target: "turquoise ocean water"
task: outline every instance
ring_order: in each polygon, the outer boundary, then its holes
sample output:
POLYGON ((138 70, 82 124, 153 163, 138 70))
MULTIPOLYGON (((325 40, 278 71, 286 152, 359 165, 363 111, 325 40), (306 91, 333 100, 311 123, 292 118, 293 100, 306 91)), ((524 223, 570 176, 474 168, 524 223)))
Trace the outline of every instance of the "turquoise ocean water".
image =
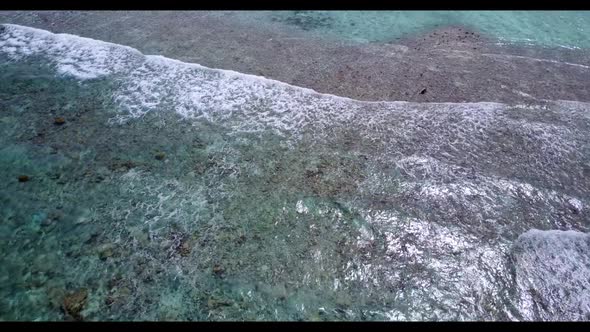
MULTIPOLYGON (((0 172, 3 186, 0 190, 0 319, 5 320, 590 320, 590 252, 588 207, 590 203, 590 104, 571 101, 551 101, 543 104, 362 102, 309 90, 260 77, 186 63, 156 55, 145 55, 132 47, 7 24, 0 29, 0 172)), ((439 26, 454 24, 470 25, 501 41, 584 49, 590 46, 585 33, 590 18, 587 12, 410 12, 261 12, 238 14, 244 19, 295 30, 310 36, 364 42, 384 42, 439 26)))
POLYGON ((530 44, 549 47, 590 48, 590 16, 588 11, 281 11, 271 12, 243 12, 238 14, 249 19, 290 25, 318 36, 337 38, 360 42, 380 42, 391 41, 412 34, 424 32, 434 28, 452 25, 459 25, 471 28, 504 43, 530 44))

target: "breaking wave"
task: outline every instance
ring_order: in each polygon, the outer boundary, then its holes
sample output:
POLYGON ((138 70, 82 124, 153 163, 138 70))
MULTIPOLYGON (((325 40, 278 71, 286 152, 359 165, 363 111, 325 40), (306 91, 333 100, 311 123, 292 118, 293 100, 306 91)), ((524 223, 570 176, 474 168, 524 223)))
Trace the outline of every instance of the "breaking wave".
MULTIPOLYGON (((1 67, 33 61, 54 72, 56 79, 74 79, 82 88, 89 82, 108 81, 113 108, 96 116, 104 121, 104 137, 128 129, 128 137, 138 137, 158 128, 153 140, 169 136, 168 150, 184 148, 180 128, 190 136, 204 135, 208 161, 185 170, 184 160, 195 158, 195 152, 183 152, 162 171, 148 165, 144 170, 103 171, 112 182, 93 198, 75 183, 70 184, 92 212, 73 224, 95 224, 113 242, 134 246, 135 253, 121 254, 120 261, 150 258, 154 269, 164 268, 175 277, 154 283, 126 285, 138 291, 129 293, 121 314, 134 319, 159 319, 165 310, 167 319, 242 319, 289 319, 464 320, 589 320, 590 310, 590 244, 588 214, 590 173, 590 104, 570 101, 548 101, 538 105, 510 105, 495 103, 443 103, 365 102, 320 93, 265 78, 203 67, 157 56, 145 56, 133 48, 15 25, 3 25, 0 31, 0 57, 6 58, 1 67), (181 246, 181 235, 165 240, 164 230, 174 221, 185 234, 196 234, 204 250, 196 249, 184 260, 169 257, 181 246), (213 252, 224 258, 231 285, 201 272, 213 252), (259 226, 258 241, 267 241, 266 253, 255 245, 235 251, 228 243, 254 232, 259 226), (222 285, 230 289, 206 300, 207 315, 200 306, 201 294, 222 285), (269 290, 252 284, 270 277, 269 290), (96 207, 102 200, 113 204, 113 210, 96 207), (228 242, 210 240, 221 234, 229 238, 228 242), (149 248, 167 243, 166 250, 149 248), (145 224, 149 235, 140 235, 145 224), (132 224, 129 215, 142 222, 132 224), (157 293, 161 300, 149 302, 157 293)), ((41 304, 25 300, 25 292, 3 277, 2 298, 17 297, 4 311, 9 318, 35 318, 32 308, 41 304)), ((96 303, 84 312, 91 319, 123 318, 101 306, 107 291, 93 293, 96 303)), ((12 251, 10 267, 35 259, 7 246, 3 251, 12 251)), ((108 268, 96 258, 83 264, 102 276, 108 268)), ((121 142, 100 145, 89 140, 94 155, 121 142)), ((92 276, 63 273, 81 284, 92 276)), ((3 150, 6 155, 31 153, 11 147, 3 150)), ((140 280, 154 271, 148 270, 128 278, 140 280)), ((56 313, 48 311, 44 319, 57 319, 56 313)), ((18 192, 13 186, 2 193, 18 192)), ((7 157, 4 164, 18 163, 7 157)))

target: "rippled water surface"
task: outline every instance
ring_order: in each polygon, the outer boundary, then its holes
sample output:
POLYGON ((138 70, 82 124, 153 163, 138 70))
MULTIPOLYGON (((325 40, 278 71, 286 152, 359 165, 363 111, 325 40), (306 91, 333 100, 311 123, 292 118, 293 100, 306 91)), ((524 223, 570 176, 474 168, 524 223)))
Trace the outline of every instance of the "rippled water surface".
POLYGON ((544 101, 537 104, 364 102, 315 92, 264 78, 189 64, 158 56, 148 56, 126 46, 6 24, 0 28, 0 131, 1 221, 0 318, 4 320, 590 320, 590 244, 588 211, 590 182, 590 104, 570 101, 544 101))
POLYGON ((268 12, 239 12, 238 15, 250 20, 285 25, 317 35, 328 36, 362 42, 375 42, 394 41, 410 34, 422 33, 437 27, 454 26, 462 26, 474 29, 495 39, 499 42, 537 45, 549 47, 584 48, 590 47, 590 39, 587 35, 590 31, 590 16, 588 11, 270 11, 268 12))

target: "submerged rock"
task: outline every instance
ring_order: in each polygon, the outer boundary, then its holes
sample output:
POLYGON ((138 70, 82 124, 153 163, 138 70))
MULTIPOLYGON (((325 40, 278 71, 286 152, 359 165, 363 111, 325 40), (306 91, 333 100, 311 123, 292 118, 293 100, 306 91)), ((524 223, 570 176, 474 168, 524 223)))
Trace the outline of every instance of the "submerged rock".
POLYGON ((54 120, 54 124, 57 125, 62 125, 66 122, 64 118, 62 117, 56 117, 54 120))
POLYGON ((218 276, 220 276, 224 273, 225 269, 221 266, 219 265, 215 265, 213 268, 213 273, 218 276))
POLYGON ((113 256, 114 254, 114 245, 110 244, 105 244, 101 246, 100 246, 98 250, 99 258, 104 261, 105 260, 108 258, 113 256))
POLYGON ((226 300, 213 298, 209 298, 207 302, 208 307, 211 309, 216 309, 223 306, 231 306, 233 302, 226 300))
MULTIPOLYGON (((115 160, 109 165, 109 169, 112 171, 121 172, 126 172, 138 166, 137 163, 131 160, 115 160)), ((105 174, 104 173, 103 178, 105 174)))
POLYGON ((45 219, 44 224, 50 224, 54 221, 58 221, 63 219, 65 216, 65 214, 61 211, 59 211, 56 207, 56 210, 54 210, 49 213, 47 218, 45 219))
POLYGON ((190 252, 191 252, 192 248, 190 241, 184 240, 181 245, 180 245, 178 250, 180 254, 182 257, 186 257, 189 256, 190 252))
POLYGON ((66 314, 72 318, 76 320, 82 320, 83 318, 81 312, 86 305, 88 294, 87 289, 83 288, 65 297, 63 303, 63 308, 66 314))
POLYGON ((21 175, 18 177, 18 181, 21 182, 25 182, 29 181, 30 177, 26 175, 21 175))

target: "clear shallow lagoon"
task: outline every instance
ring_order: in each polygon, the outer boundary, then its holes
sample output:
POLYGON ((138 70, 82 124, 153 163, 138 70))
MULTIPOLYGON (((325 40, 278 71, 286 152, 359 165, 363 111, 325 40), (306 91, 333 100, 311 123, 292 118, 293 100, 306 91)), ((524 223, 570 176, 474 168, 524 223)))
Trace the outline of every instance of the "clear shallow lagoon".
POLYGON ((590 182, 590 106, 580 101, 545 101, 532 105, 509 105, 497 103, 438 103, 360 102, 249 75, 203 67, 157 56, 147 56, 129 47, 17 26, 3 26, 0 32, 0 125, 1 223, 0 319, 14 320, 589 320, 590 246, 588 210, 590 182))
POLYGON ((414 34, 424 33, 437 27, 456 26, 463 26, 480 32, 503 43, 527 44, 549 47, 590 48, 590 12, 586 11, 285 11, 283 12, 243 12, 238 15, 251 19, 290 25, 318 36, 346 39, 361 42, 388 42, 414 34))

